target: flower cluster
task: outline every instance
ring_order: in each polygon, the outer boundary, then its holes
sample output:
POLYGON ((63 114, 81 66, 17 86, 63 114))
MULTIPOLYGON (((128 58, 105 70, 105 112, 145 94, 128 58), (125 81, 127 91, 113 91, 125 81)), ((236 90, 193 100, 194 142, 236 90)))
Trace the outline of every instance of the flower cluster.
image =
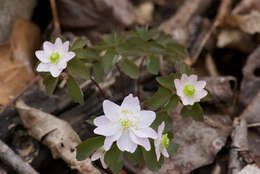
MULTIPOLYGON (((104 143, 103 150, 103 154, 110 149, 112 145, 115 141, 118 148, 122 151, 126 151, 132 153, 134 153, 138 145, 143 146, 147 152, 151 149, 149 138, 153 139, 157 142, 163 142, 164 147, 166 147, 165 143, 168 143, 164 141, 169 141, 169 139, 161 138, 161 135, 164 128, 164 123, 156 133, 150 126, 156 118, 155 112, 147 110, 141 110, 140 103, 137 97, 135 97, 131 94, 125 98, 120 106, 106 99, 103 103, 103 109, 105 115, 97 117, 94 121, 94 123, 97 127, 94 131, 95 134, 101 135, 106 137, 104 143), (157 136, 159 132, 160 137, 157 136)), ((155 144, 156 149, 158 144, 159 149, 160 144, 156 143, 155 144)), ((100 154, 100 152, 97 152, 92 155, 100 154)), ((99 159, 94 157, 93 157, 94 160, 99 159)), ((165 150, 163 150, 163 154, 169 153, 164 153, 165 150)), ((169 156, 163 155, 167 158, 169 156)))

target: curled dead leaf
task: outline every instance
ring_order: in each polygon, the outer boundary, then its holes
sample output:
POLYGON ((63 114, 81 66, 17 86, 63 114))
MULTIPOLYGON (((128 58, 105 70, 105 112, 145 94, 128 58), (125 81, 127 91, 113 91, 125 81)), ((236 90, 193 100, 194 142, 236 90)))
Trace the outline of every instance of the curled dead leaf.
POLYGON ((33 71, 33 63, 34 53, 35 49, 39 46, 40 38, 40 29, 34 24, 26 20, 18 19, 14 25, 10 38, 8 43, 0 45, 0 58, 1 62, 0 67, 0 104, 4 105, 8 103, 11 96, 16 96, 26 85, 35 75, 33 71))
MULTIPOLYGON (((190 118, 184 118, 178 115, 174 115, 173 126, 174 139, 172 140, 176 143, 179 144, 179 148, 175 155, 169 159, 165 159, 165 161, 160 170, 155 173, 160 174, 170 173, 179 174, 188 174, 193 170, 202 166, 209 164, 213 162, 217 153, 224 146, 229 135, 231 131, 231 121, 227 115, 216 115, 212 115, 206 116, 206 121, 208 118, 208 121, 202 122, 195 121, 190 118)), ((145 174, 149 174, 153 173, 146 168, 140 173, 145 174)))
POLYGON ((85 174, 97 174, 101 173, 91 164, 91 162, 89 158, 83 161, 77 161, 76 156, 76 150, 75 148, 81 141, 77 133, 74 131, 69 123, 54 116, 31 107, 27 106, 22 100, 17 100, 16 107, 19 113, 24 126, 28 129, 29 134, 39 141, 46 145, 51 151, 54 158, 61 158, 69 165, 71 169, 77 169, 80 173, 85 174))

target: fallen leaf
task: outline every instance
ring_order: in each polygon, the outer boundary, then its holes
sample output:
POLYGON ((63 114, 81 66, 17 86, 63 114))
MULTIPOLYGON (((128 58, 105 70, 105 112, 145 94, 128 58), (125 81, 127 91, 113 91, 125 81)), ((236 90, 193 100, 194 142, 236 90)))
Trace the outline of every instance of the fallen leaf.
POLYGON ((95 32, 102 32, 113 31, 117 28, 118 29, 122 27, 131 25, 134 21, 134 16, 132 4, 127 0, 98 0, 100 1, 92 0, 73 0, 75 1, 67 0, 58 0, 57 3, 58 11, 62 28, 67 29, 72 29, 76 32, 83 34, 82 33, 92 32, 95 27, 95 32), (88 28, 92 31, 87 31, 88 28))
POLYGON ((15 22, 18 17, 21 17, 25 19, 30 19, 34 9, 37 3, 37 1, 33 0, 0 0, 0 43, 1 43, 7 40, 12 30, 12 28, 15 22))
POLYGON ((40 38, 40 29, 34 24, 26 20, 18 19, 14 25, 10 38, 8 43, 0 45, 0 61, 1 59, 0 68, 0 104, 5 105, 10 101, 10 97, 15 96, 22 90, 23 90, 26 85, 35 75, 33 71, 33 63, 34 53, 35 49, 39 46, 40 38))
POLYGON ((81 141, 77 133, 74 131, 69 123, 54 116, 37 109, 28 106, 21 100, 16 101, 16 107, 18 111, 23 124, 25 128, 27 128, 30 135, 47 146, 51 150, 53 158, 61 158, 69 165, 71 169, 76 169, 82 174, 101 174, 91 163, 89 158, 83 161, 76 161, 76 146, 81 143, 81 141))
POLYGON ((260 172, 260 168, 258 168, 255 164, 251 164, 246 166, 237 174, 259 174, 260 172))
POLYGON ((240 91, 239 101, 245 106, 247 106, 253 99, 256 95, 257 93, 260 89, 260 76, 259 72, 260 68, 260 58, 259 60, 260 52, 260 46, 254 50, 249 56, 245 65, 243 68, 243 78, 240 89, 241 93, 240 91))
MULTIPOLYGON (((228 137, 231 131, 231 121, 227 115, 210 115, 205 117, 205 122, 201 122, 195 121, 190 118, 184 118, 178 115, 174 115, 173 122, 173 129, 174 137, 173 142, 178 144, 179 148, 175 155, 169 159, 165 159, 165 161, 160 170, 155 173, 158 174, 163 174, 167 173, 180 174, 188 174, 193 170, 202 166, 208 165, 214 161, 216 155, 221 149, 225 144, 228 137)), ((140 173, 145 174, 149 174, 153 173, 146 168, 140 173)))

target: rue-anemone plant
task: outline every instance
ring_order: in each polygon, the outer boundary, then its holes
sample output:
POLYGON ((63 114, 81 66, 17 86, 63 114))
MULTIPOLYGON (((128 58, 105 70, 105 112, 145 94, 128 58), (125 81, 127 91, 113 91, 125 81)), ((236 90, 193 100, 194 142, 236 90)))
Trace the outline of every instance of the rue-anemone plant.
POLYGON ((88 46, 87 41, 82 39, 78 39, 70 46, 69 41, 63 42, 59 37, 53 42, 44 41, 43 46, 43 50, 36 51, 36 56, 40 62, 37 67, 37 71, 43 76, 44 82, 48 93, 52 94, 60 78, 65 78, 69 96, 76 102, 84 103, 83 93, 74 77, 86 80, 92 79, 97 84, 103 81, 105 75, 115 66, 121 72, 133 79, 138 79, 140 74, 140 68, 136 65, 134 60, 140 59, 144 59, 146 63, 146 70, 155 76, 158 83, 158 89, 153 96, 143 101, 139 101, 138 97, 132 94, 128 94, 124 99, 121 105, 118 105, 108 99, 103 100, 103 107, 104 115, 96 117, 93 122, 96 127, 93 132, 98 136, 87 139, 77 146, 77 152, 76 156, 78 160, 84 160, 89 157, 93 161, 100 159, 103 168, 108 168, 114 173, 118 173, 123 167, 123 158, 127 158, 134 165, 144 160, 148 168, 153 171, 158 170, 164 162, 164 158, 168 158, 173 155, 178 150, 178 145, 172 140, 173 136, 171 128, 172 122, 170 115, 179 103, 183 105, 180 115, 184 117, 191 117, 197 121, 203 121, 203 111, 199 103, 208 93, 205 87, 207 82, 198 80, 197 78, 182 60, 188 56, 185 47, 177 43, 164 33, 156 29, 147 30, 149 29, 138 26, 135 30, 124 32, 119 35, 115 33, 104 35, 102 41, 92 47, 88 46), (173 73, 166 76, 159 76, 159 57, 180 67, 180 72, 173 73), (146 108, 144 111, 142 107, 146 108))

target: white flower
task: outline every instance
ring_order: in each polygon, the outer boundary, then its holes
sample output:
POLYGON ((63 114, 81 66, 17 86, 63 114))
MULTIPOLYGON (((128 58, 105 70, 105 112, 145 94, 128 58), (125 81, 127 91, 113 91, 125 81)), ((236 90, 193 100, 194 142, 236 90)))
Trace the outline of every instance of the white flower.
POLYGON ((197 81, 197 75, 192 75, 188 76, 185 74, 183 74, 181 78, 182 79, 175 79, 174 81, 177 93, 177 94, 181 99, 183 104, 186 105, 192 105, 196 102, 197 102, 201 101, 199 100, 206 96, 208 92, 204 89, 206 85, 206 82, 204 81, 197 81))
POLYGON ((96 152, 92 154, 91 159, 91 161, 95 161, 99 159, 100 159, 102 165, 104 169, 107 169, 107 166, 104 160, 104 156, 106 151, 104 150, 103 145, 101 148, 97 149, 97 151, 96 152))
POLYGON ((98 127, 93 132, 99 135, 106 136, 104 143, 104 148, 107 152, 111 148, 112 144, 116 141, 118 148, 122 151, 127 151, 132 153, 136 151, 137 145, 142 145, 148 152, 151 148, 150 143, 148 138, 153 138, 153 139, 157 138, 157 133, 153 129, 149 127, 155 119, 156 115, 155 112, 146 110, 141 110, 140 105, 138 98, 131 94, 124 98, 123 102, 120 106, 106 99, 103 103, 103 109, 105 115, 98 117, 94 120, 94 124, 98 127))
POLYGON ((43 43, 43 50, 39 50, 35 52, 36 57, 42 62, 38 65, 37 70, 39 72, 50 72, 53 77, 58 77, 59 75, 62 71, 64 69, 67 67, 67 62, 73 58, 74 56, 75 58, 75 53, 69 51, 69 41, 67 41, 63 43, 62 42, 60 38, 57 38, 54 44, 50 42, 46 41, 43 43))
POLYGON ((162 134, 165 127, 165 123, 163 121, 160 126, 158 128, 158 138, 154 140, 155 151, 156 153, 157 161, 159 161, 161 154, 161 152, 163 156, 167 158, 169 157, 169 155, 167 151, 168 145, 169 145, 169 141, 170 141, 167 134, 162 134))

